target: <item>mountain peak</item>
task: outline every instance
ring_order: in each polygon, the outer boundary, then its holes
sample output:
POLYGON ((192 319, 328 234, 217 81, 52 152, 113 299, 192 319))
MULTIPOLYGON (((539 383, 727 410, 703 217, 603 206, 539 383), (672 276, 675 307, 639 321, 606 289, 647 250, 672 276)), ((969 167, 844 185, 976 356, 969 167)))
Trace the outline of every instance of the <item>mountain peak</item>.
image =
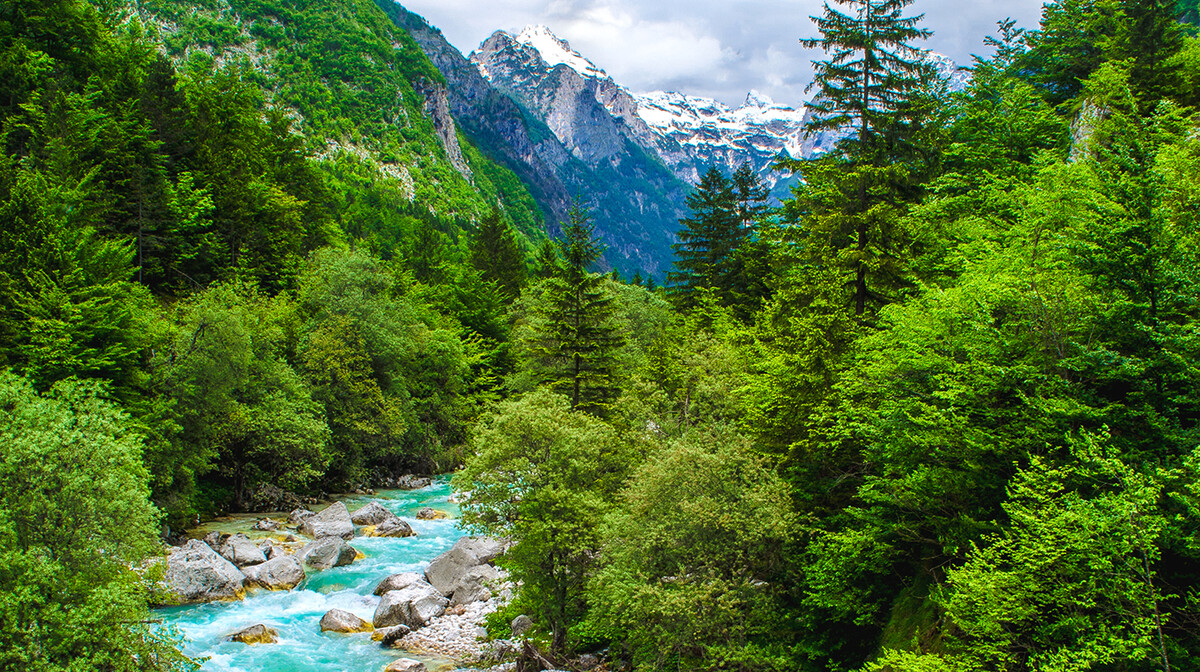
POLYGON ((756 90, 752 90, 748 94, 742 106, 746 108, 769 108, 775 106, 775 102, 770 97, 763 94, 756 90))
POLYGON ((550 68, 560 64, 566 65, 584 77, 601 78, 608 78, 607 73, 573 49, 567 41, 557 36, 551 29, 544 25, 538 24, 527 26, 515 37, 516 41, 537 51, 550 68))

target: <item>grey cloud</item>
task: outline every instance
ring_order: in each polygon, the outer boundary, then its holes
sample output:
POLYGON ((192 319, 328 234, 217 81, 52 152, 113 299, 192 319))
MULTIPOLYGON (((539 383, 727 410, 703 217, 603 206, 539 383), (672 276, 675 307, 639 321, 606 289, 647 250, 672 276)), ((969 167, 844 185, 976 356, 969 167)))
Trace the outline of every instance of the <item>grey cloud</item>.
MULTIPOLYGON (((804 90, 811 78, 811 62, 822 54, 801 48, 799 38, 815 36, 815 28, 808 16, 821 12, 820 0, 656 0, 648 3, 631 0, 407 0, 403 4, 443 30, 450 42, 467 54, 496 29, 517 30, 531 23, 544 23, 614 77, 616 81, 635 90, 675 90, 691 95, 713 97, 730 104, 739 104, 749 90, 756 89, 783 103, 797 104, 807 99, 804 90)), ((994 32, 996 21, 1011 16, 1022 26, 1035 27, 1040 16, 1042 0, 918 0, 909 11, 926 15, 925 23, 935 34, 925 45, 968 65, 972 54, 984 52, 983 38, 994 32)))

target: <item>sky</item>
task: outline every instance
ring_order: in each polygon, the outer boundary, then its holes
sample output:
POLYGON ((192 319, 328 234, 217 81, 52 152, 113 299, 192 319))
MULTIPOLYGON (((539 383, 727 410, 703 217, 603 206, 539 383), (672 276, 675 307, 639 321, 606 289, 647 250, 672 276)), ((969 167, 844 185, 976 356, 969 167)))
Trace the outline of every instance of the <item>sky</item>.
MULTIPOLYGON (((456 47, 467 55, 496 30, 518 32, 526 25, 542 23, 611 75, 616 82, 636 92, 664 90, 717 99, 736 107, 754 89, 781 103, 796 106, 807 100, 805 89, 812 77, 811 61, 821 57, 820 52, 802 49, 798 39, 817 36, 815 26, 808 17, 821 12, 822 0, 402 0, 401 4, 429 20, 456 47)), ((925 13, 924 25, 935 33, 923 46, 948 55, 961 64, 970 64, 972 54, 986 54, 983 38, 994 33, 997 21, 1011 16, 1021 26, 1035 28, 1041 15, 1042 0, 916 0, 908 14, 925 13)))

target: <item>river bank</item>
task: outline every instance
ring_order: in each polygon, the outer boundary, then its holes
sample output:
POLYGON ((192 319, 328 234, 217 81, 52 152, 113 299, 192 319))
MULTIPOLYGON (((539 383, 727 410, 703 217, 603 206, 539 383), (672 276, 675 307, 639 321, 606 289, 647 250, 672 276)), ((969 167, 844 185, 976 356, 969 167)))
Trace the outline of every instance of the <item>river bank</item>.
MULTIPOLYGON (((431 671, 451 670, 473 662, 484 649, 482 623, 504 598, 503 591, 493 599, 454 606, 397 642, 399 649, 384 648, 367 633, 349 634, 321 632, 319 622, 330 609, 340 609, 370 622, 382 599, 372 594, 377 584, 390 575, 408 572, 423 573, 431 561, 451 548, 465 533, 457 527, 458 508, 450 498, 449 477, 443 477, 418 490, 385 490, 369 496, 350 496, 341 499, 351 511, 374 502, 403 518, 416 534, 403 538, 357 536, 349 543, 364 556, 349 565, 318 571, 307 571, 304 579, 293 591, 248 590, 243 600, 163 608, 157 611, 167 627, 175 628, 186 637, 185 653, 204 660, 204 672, 277 672, 302 670, 315 672, 378 671, 399 658, 419 659, 431 671), (249 645, 226 640, 232 633, 258 623, 278 632, 276 644, 249 645), (445 519, 423 520, 416 513, 427 507, 448 514, 445 519)), ((267 539, 284 540, 291 532, 253 530, 261 514, 223 518, 187 531, 190 538, 202 538, 212 532, 227 534, 244 533, 253 540, 267 539)))

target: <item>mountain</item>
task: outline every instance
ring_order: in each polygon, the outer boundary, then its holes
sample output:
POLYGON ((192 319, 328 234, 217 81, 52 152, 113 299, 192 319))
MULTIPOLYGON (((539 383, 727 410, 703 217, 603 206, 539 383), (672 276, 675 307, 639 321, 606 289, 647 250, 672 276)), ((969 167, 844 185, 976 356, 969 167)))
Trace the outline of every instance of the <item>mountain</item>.
POLYGON ((803 129, 807 110, 780 105, 755 91, 750 92, 742 106, 733 109, 717 100, 661 91, 636 95, 638 115, 656 134, 665 159, 678 176, 695 185, 707 167, 715 166, 730 174, 747 160, 778 199, 784 197, 792 181, 788 175, 772 170, 773 161, 782 154, 794 158, 805 156, 805 140, 803 129))

